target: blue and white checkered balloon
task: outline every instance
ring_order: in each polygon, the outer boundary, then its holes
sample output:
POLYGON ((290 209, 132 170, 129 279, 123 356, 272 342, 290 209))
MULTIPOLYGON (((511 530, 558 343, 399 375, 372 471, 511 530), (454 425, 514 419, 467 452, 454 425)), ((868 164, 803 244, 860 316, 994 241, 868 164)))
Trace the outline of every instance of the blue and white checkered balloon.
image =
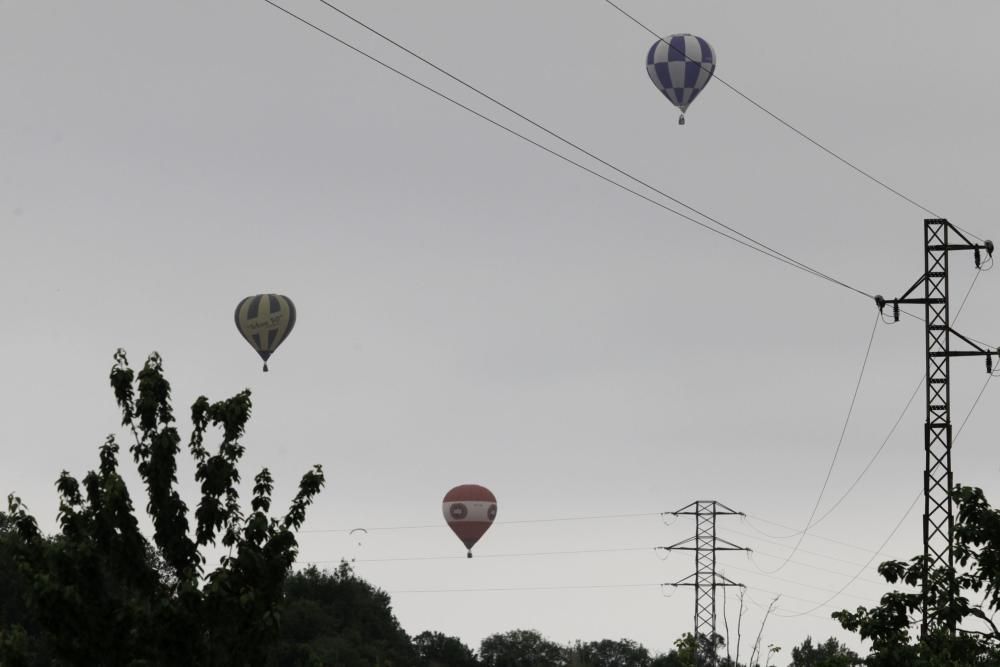
POLYGON ((650 48, 647 57, 647 71, 654 84, 681 112, 679 123, 684 125, 684 113, 692 102, 711 79, 716 63, 716 57, 713 49, 703 38, 689 34, 675 34, 659 40, 650 48))

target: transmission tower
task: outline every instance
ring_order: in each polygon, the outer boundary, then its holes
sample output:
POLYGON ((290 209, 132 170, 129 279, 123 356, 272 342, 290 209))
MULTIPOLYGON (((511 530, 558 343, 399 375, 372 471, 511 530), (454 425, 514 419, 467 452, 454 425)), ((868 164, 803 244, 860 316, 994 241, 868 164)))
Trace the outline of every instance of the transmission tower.
MULTIPOLYGON (((985 356, 987 372, 992 372, 993 358, 1000 350, 990 350, 951 329, 949 315, 949 253, 954 251, 973 250, 976 269, 981 268, 983 250, 992 258, 994 247, 993 242, 974 243, 946 219, 925 219, 925 272, 900 298, 888 300, 879 295, 874 298, 883 316, 887 304, 891 304, 893 321, 899 321, 899 304, 923 304, 925 309, 926 333, 926 402, 923 536, 924 552, 923 569, 921 639, 927 636, 928 625, 929 571, 944 567, 951 577, 945 604, 949 604, 956 593, 954 584, 953 535, 954 520, 951 493, 953 482, 951 460, 952 432, 950 402, 950 358, 962 356, 985 356), (959 340, 963 349, 951 349, 951 335, 959 340), (923 297, 911 296, 921 284, 925 287, 923 297), (958 243, 950 243, 951 233, 959 239, 958 243)), ((948 620, 948 630, 954 634, 954 620, 948 620)))
POLYGON ((696 532, 694 536, 669 546, 660 548, 667 550, 686 550, 695 552, 695 572, 670 586, 690 586, 695 588, 694 633, 696 663, 701 665, 700 642, 703 637, 714 643, 716 617, 715 592, 717 587, 743 586, 716 572, 716 551, 750 551, 716 536, 716 517, 722 515, 746 516, 741 512, 734 511, 720 502, 712 501, 696 501, 676 511, 667 513, 675 516, 692 515, 696 517, 696 532))

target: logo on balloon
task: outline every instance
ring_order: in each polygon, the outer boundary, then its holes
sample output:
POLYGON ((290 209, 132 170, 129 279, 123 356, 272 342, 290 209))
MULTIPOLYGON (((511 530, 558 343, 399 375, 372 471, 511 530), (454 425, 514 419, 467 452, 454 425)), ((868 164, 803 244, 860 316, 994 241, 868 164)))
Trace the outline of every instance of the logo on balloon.
POLYGON ((455 503, 450 506, 449 513, 452 518, 458 520, 464 519, 468 514, 468 509, 464 504, 460 503, 455 503))
POLYGON ((491 504, 488 510, 487 516, 490 521, 492 521, 496 518, 497 512, 497 504, 491 504))

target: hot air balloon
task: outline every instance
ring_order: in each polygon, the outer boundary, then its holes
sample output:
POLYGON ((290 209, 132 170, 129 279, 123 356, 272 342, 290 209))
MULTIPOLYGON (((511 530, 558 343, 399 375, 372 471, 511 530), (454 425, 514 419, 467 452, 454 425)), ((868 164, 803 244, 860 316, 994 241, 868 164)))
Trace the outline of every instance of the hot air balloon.
POLYGON ((686 33, 671 35, 655 42, 648 52, 646 65, 648 74, 656 87, 666 96, 668 100, 681 110, 679 124, 683 125, 685 121, 684 114, 691 103, 711 79, 716 65, 716 57, 713 49, 703 38, 686 33))
POLYGON ((260 294, 247 297, 240 301, 235 310, 235 323, 242 336, 246 339, 264 361, 263 371, 268 372, 267 360, 293 329, 296 319, 296 310, 292 301, 286 296, 275 294, 260 294))
POLYGON ((472 558, 471 549, 491 526, 497 514, 497 501, 492 492, 482 486, 471 484, 456 486, 446 494, 443 500, 443 514, 449 526, 468 549, 468 558, 472 558))

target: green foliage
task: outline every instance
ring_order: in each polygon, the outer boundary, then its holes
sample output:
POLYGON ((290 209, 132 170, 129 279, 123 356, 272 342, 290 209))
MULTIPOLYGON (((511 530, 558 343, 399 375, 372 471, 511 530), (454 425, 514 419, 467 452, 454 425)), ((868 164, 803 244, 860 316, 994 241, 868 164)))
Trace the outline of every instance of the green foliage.
POLYGON ((448 636, 438 632, 425 631, 415 637, 413 643, 423 667, 477 667, 481 664, 472 650, 457 638, 448 636))
POLYGON ((30 609, 28 601, 29 580, 17 567, 16 556, 22 544, 7 515, 0 511, 0 598, 0 664, 11 666, 48 665, 53 659, 47 648, 48 643, 34 613, 30 609))
MULTIPOLYGON (((112 436, 100 447, 98 469, 87 474, 81 483, 64 470, 56 483, 59 496, 59 533, 49 540, 40 535, 36 522, 18 498, 9 496, 7 520, 16 537, 14 560, 23 577, 32 613, 57 660, 88 665, 260 665, 267 645, 276 638, 283 584, 297 553, 295 534, 304 520, 306 509, 325 482, 319 465, 305 475, 289 510, 282 519, 268 517, 272 479, 266 469, 257 474, 251 513, 244 517, 239 504, 237 465, 245 450, 239 442, 252 409, 249 390, 214 405, 201 396, 192 407, 193 430, 189 445, 202 491, 191 534, 187 506, 175 488, 180 438, 174 423, 169 384, 163 375, 161 359, 154 352, 136 377, 122 351, 117 352, 110 378, 123 421, 135 440, 129 450, 146 490, 146 509, 154 527, 152 543, 140 532, 129 492, 118 470, 119 446, 112 436), (218 536, 229 551, 216 568, 206 572, 204 550, 215 545, 218 536), (203 443, 209 426, 221 428, 222 438, 216 454, 207 452, 203 443)), ((15 664, 20 636, 16 630, 4 631, 4 663, 15 664)))
POLYGON ((272 650, 268 664, 283 667, 304 667, 314 665, 337 665, 341 667, 411 667, 418 659, 409 638, 392 613, 389 596, 356 576, 347 563, 342 562, 334 572, 330 573, 311 567, 291 575, 286 579, 280 642, 272 650))
POLYGON ((569 660, 568 664, 572 667, 649 667, 652 661, 649 651, 644 647, 636 642, 626 639, 616 641, 606 640, 583 643, 578 641, 569 652, 569 660))
POLYGON ((482 641, 479 653, 480 659, 485 667, 564 667, 568 665, 568 652, 557 644, 543 638, 541 634, 532 630, 513 630, 508 632, 491 635, 482 641))
POLYGON ((710 638, 704 635, 699 634, 696 642, 693 633, 685 633, 674 642, 675 649, 665 656, 665 660, 661 665, 671 667, 693 667, 708 666, 719 667, 728 666, 728 661, 719 657, 719 650, 725 646, 725 640, 717 633, 710 638))
POLYGON ((807 637, 805 641, 792 649, 792 663, 787 667, 853 667, 864 664, 859 656, 832 637, 825 642, 814 646, 811 637, 807 637))
POLYGON ((833 614, 843 627, 872 642, 872 651, 865 664, 876 666, 947 667, 1000 664, 1000 632, 991 617, 1000 609, 1000 513, 989 506, 981 489, 957 485, 951 493, 958 510, 955 523, 953 555, 960 570, 951 570, 944 567, 930 568, 922 555, 907 562, 887 561, 878 566, 879 573, 890 583, 922 588, 926 571, 927 637, 919 642, 915 637, 924 599, 921 592, 892 591, 883 596, 878 606, 870 608, 859 607, 853 612, 845 610, 833 614))

